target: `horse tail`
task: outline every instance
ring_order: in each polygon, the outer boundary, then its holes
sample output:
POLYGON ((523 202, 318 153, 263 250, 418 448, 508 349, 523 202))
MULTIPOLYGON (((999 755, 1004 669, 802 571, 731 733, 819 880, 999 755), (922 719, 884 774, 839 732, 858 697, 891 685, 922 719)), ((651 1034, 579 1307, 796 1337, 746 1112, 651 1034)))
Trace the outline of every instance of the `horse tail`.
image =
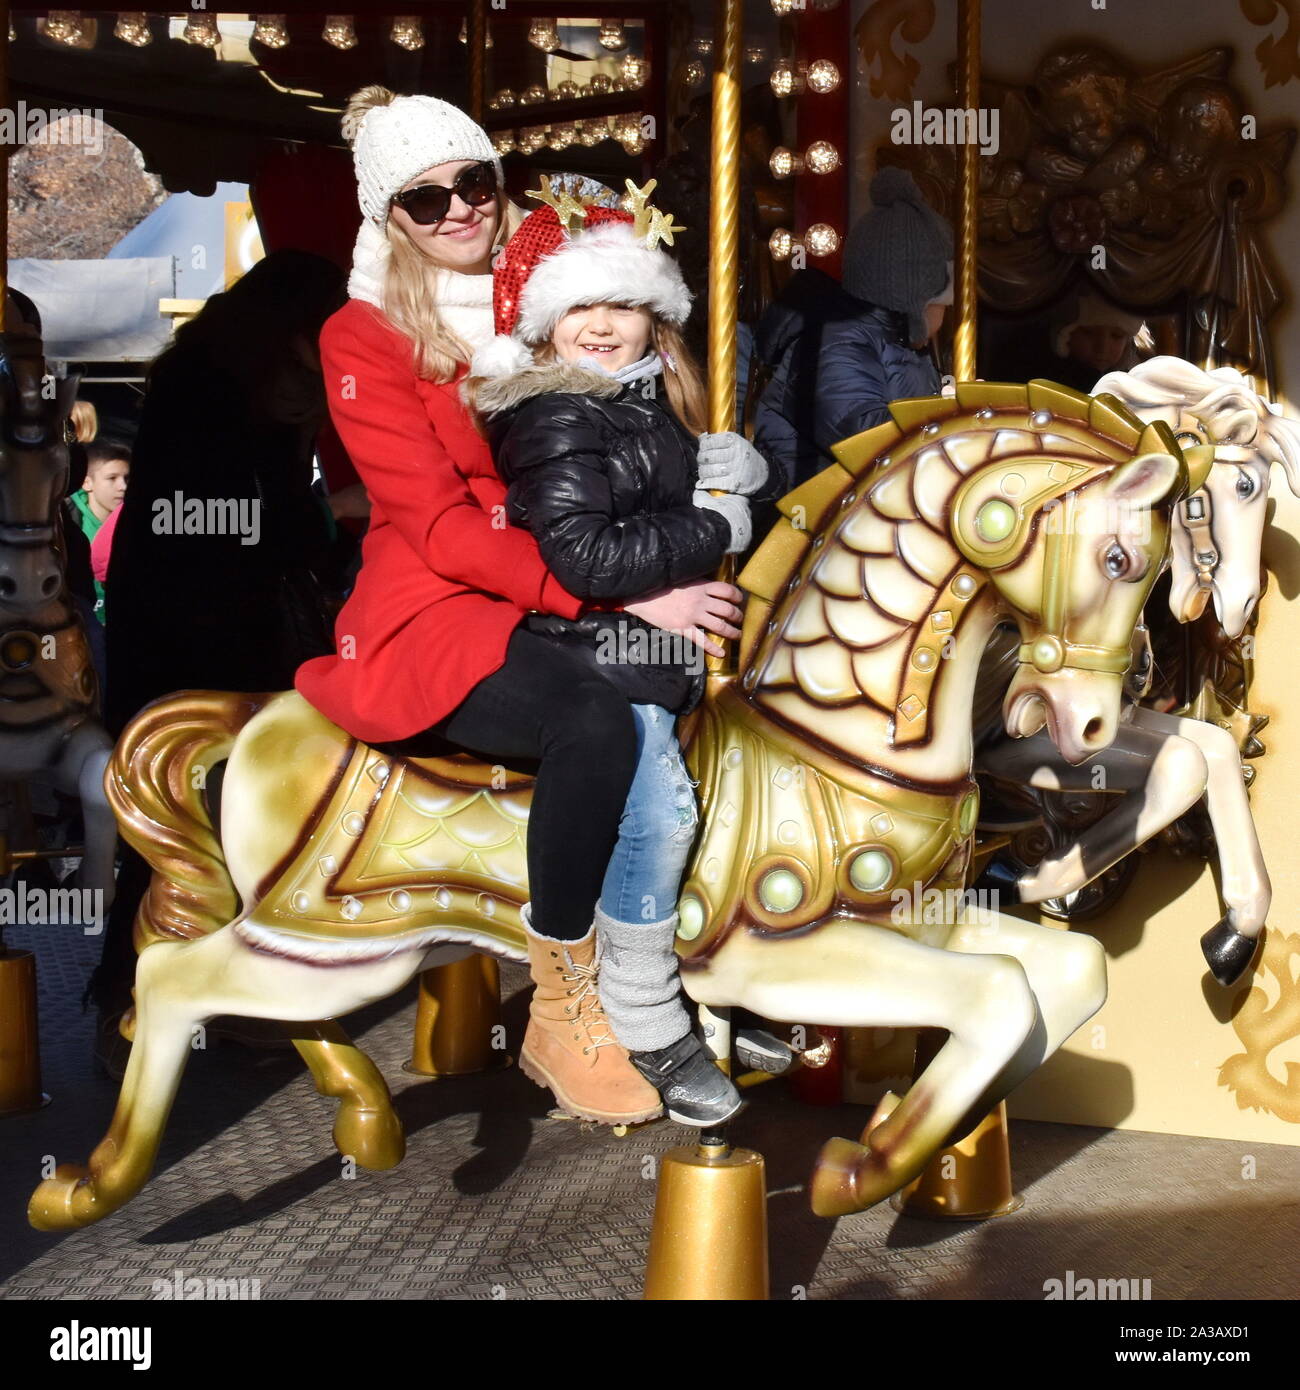
POLYGON ((117 744, 105 776, 106 793, 124 839, 143 856, 153 870, 150 886, 141 902, 135 921, 135 944, 138 951, 159 941, 196 939, 221 928, 237 916, 239 902, 203 792, 213 767, 228 756, 239 732, 272 696, 188 690, 150 704, 128 725, 117 744))

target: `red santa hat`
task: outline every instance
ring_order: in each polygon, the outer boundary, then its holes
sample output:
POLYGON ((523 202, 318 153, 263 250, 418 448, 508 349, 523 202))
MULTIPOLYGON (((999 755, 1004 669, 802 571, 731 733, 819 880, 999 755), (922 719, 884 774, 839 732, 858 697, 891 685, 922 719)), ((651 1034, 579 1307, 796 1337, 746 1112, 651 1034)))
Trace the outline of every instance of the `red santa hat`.
POLYGON ((470 374, 480 377, 506 376, 532 363, 531 349, 549 340, 558 321, 573 307, 606 302, 645 307, 664 320, 681 327, 690 312, 691 297, 676 263, 655 245, 661 239, 671 246, 675 228, 669 216, 647 205, 653 181, 640 190, 627 181, 633 212, 621 209, 610 191, 585 179, 565 185, 543 179, 543 189, 534 195, 546 204, 527 216, 497 259, 494 269, 494 313, 496 337, 475 354, 470 374))

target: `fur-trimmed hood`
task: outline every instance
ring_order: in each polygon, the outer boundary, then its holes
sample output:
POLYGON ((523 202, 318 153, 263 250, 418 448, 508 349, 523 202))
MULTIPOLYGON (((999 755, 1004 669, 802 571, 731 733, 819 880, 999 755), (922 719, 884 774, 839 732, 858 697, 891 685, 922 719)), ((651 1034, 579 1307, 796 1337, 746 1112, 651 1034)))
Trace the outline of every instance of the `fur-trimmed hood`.
POLYGON ((467 401, 485 418, 499 417, 537 396, 554 393, 595 396, 614 400, 624 389, 624 384, 600 370, 562 361, 542 363, 531 363, 507 375, 490 377, 469 377, 463 385, 467 401))

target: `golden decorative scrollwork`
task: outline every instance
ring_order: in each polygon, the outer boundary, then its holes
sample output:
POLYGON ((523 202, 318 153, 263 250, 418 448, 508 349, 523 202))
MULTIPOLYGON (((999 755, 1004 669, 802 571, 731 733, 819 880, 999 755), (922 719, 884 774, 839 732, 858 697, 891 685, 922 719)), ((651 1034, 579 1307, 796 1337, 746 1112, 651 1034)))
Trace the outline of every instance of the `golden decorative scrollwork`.
MULTIPOLYGON (((1284 206, 1284 173, 1297 137, 1294 127, 1257 127, 1236 87, 1228 79, 1231 51, 1211 48, 1175 63, 1143 71, 1124 56, 1090 42, 1057 45, 1040 59, 1030 80, 1017 84, 985 77, 983 103, 999 111, 999 148, 979 159, 979 287, 982 300, 1009 312, 1029 311, 1053 299, 1080 275, 1117 303, 1143 311, 1178 301, 1186 304, 1186 342, 1180 355, 1203 366, 1234 365, 1257 378, 1271 395, 1273 368, 1267 326, 1283 295, 1261 228, 1284 206)), ((881 145, 877 162, 910 168, 936 209, 955 216, 956 149, 949 144, 881 145)))
POLYGON ((892 36, 897 31, 902 41, 918 45, 931 34, 935 19, 935 0, 876 0, 863 13, 854 29, 857 45, 864 64, 870 70, 873 61, 879 63, 879 72, 870 74, 870 94, 877 98, 883 96, 900 101, 911 101, 914 83, 920 67, 918 60, 909 53, 895 53, 892 36))
POLYGON ((1269 1069, 1269 1056, 1274 1050, 1300 1036, 1300 983, 1296 977, 1300 966, 1300 935, 1268 932, 1260 965, 1261 972, 1271 976, 1278 993, 1270 1005, 1268 992, 1257 983, 1253 984, 1242 1007, 1235 1012, 1231 1025, 1247 1051, 1230 1056, 1220 1067, 1219 1082, 1234 1094, 1239 1108, 1266 1111, 1290 1123, 1300 1123, 1300 1069, 1294 1061, 1280 1064, 1286 1071, 1285 1082, 1269 1069))
POLYGON ((1269 35, 1260 42, 1255 51, 1267 87, 1284 84, 1295 77, 1300 77, 1300 16, 1297 12, 1296 0, 1239 0, 1242 13, 1250 23, 1260 26, 1267 26, 1273 23, 1280 10, 1286 17, 1286 27, 1280 36, 1269 35))

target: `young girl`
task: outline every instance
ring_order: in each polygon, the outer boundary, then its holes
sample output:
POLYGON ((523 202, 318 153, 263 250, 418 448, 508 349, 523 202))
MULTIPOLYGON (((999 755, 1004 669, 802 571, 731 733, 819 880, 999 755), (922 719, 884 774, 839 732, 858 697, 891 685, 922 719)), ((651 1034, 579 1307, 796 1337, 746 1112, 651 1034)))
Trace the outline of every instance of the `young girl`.
MULTIPOLYGON (((767 483, 768 466, 741 436, 703 434, 704 389, 679 336, 691 299, 674 262, 654 244, 670 220, 644 205, 644 193, 632 190, 637 215, 620 211, 610 190, 580 179, 538 195, 548 204, 528 216, 496 263, 494 298, 498 338, 474 357, 467 393, 483 421, 498 469, 507 485, 507 517, 534 533, 548 568, 570 593, 604 609, 574 619, 536 614, 525 621, 529 629, 580 655, 631 700, 637 728, 637 766, 596 910, 597 973, 592 981, 614 1032, 638 1071, 659 1090, 671 1118, 697 1127, 720 1123, 740 1108, 740 1094, 703 1051, 681 998, 674 947, 677 895, 697 823, 694 796, 675 736, 675 717, 696 705, 704 686, 703 653, 692 638, 664 632, 619 609, 621 601, 711 574, 725 555, 746 549, 751 535, 748 497, 767 483)), ((534 1081, 552 1085, 535 1040, 523 1048, 521 1064, 534 1081)))

